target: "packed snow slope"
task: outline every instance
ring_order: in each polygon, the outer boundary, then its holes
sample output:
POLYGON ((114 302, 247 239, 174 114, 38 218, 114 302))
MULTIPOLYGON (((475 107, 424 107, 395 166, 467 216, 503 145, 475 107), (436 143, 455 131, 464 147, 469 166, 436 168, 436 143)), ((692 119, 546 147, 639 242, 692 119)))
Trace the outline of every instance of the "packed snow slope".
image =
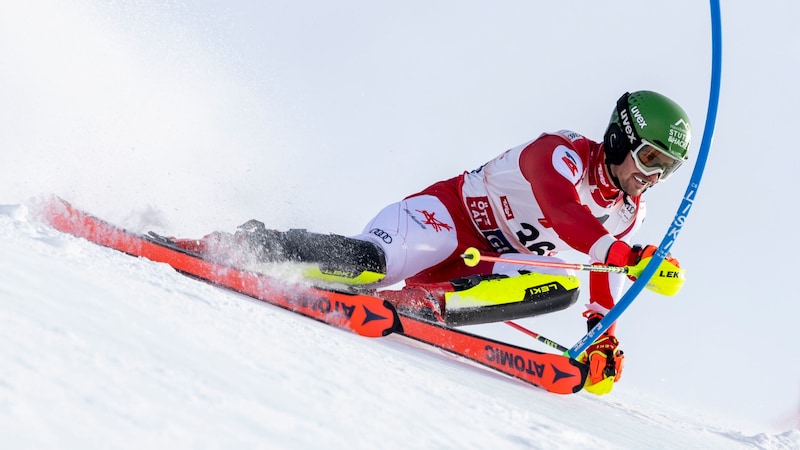
POLYGON ((4 448, 461 448, 793 448, 800 444, 800 432, 746 435, 718 421, 656 402, 630 389, 603 399, 587 394, 558 397, 400 337, 366 339, 180 275, 166 265, 131 257, 57 232, 35 221, 24 205, 2 205, 0 211, 0 340, 4 343, 0 356, 0 436, 4 448))
MULTIPOLYGON (((170 442, 215 446, 246 436, 285 446, 325 438, 373 443, 439 439, 477 446, 522 435, 519 446, 552 446, 559 434, 579 448, 590 438, 636 447, 647 437, 696 440, 709 446, 793 444, 800 421, 800 307, 792 280, 797 279, 796 181, 790 170, 800 166, 800 155, 784 137, 796 127, 800 62, 786 51, 800 47, 800 2, 785 0, 723 3, 723 75, 719 114, 709 161, 690 216, 672 250, 688 273, 685 287, 676 298, 643 292, 618 322, 618 335, 627 358, 624 376, 610 397, 553 397, 439 354, 422 354, 400 339, 366 341, 183 278, 163 268, 95 248, 43 229, 24 211, 30 200, 53 194, 132 230, 196 237, 213 230, 230 230, 254 217, 279 230, 291 227, 344 234, 356 234, 381 208, 432 183, 476 168, 503 151, 548 131, 568 128, 600 141, 616 99, 625 91, 652 89, 672 97, 686 109, 694 124, 693 156, 699 147, 708 99, 711 48, 708 4, 699 1, 533 2, 527 0, 432 2, 198 0, 194 1, 0 0, 0 201, 3 217, 0 377, 0 441, 82 447, 170 442)), ((647 193, 648 216, 635 242, 659 243, 674 216, 692 169, 688 166, 647 193)), ((584 334, 583 297, 574 308, 521 323, 569 347, 584 334)), ((478 330, 525 346, 531 340, 508 327, 488 326, 478 330)), ((585 254, 560 254, 567 262, 586 263, 585 254)))

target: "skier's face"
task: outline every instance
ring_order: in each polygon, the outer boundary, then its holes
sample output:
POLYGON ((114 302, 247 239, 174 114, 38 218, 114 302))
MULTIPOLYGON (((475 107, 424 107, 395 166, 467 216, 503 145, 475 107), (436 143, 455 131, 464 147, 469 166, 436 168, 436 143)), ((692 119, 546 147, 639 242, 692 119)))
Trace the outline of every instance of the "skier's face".
POLYGON ((659 179, 659 174, 646 175, 638 169, 633 159, 633 154, 630 152, 620 165, 610 165, 609 169, 613 175, 618 179, 622 190, 630 196, 635 197, 640 195, 648 188, 656 184, 659 179))

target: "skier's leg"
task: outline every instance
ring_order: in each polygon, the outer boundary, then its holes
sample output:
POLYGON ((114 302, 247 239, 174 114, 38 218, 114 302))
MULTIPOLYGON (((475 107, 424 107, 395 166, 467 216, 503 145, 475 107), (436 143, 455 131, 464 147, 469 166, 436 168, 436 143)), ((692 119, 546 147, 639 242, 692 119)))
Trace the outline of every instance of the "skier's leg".
POLYGON ((385 207, 365 228, 363 232, 353 238, 373 243, 379 247, 385 257, 386 267, 386 277, 375 286, 381 287, 395 284, 440 263, 453 255, 458 245, 457 235, 453 220, 445 205, 436 196, 423 195, 411 197, 385 207))
POLYGON ((265 262, 293 261, 317 264, 320 273, 312 271, 306 274, 307 276, 352 284, 368 284, 383 278, 385 271, 385 258, 380 247, 370 242, 334 234, 313 233, 302 229, 291 229, 287 231, 279 231, 268 229, 260 221, 252 220, 239 227, 234 238, 243 244, 258 261, 265 262))

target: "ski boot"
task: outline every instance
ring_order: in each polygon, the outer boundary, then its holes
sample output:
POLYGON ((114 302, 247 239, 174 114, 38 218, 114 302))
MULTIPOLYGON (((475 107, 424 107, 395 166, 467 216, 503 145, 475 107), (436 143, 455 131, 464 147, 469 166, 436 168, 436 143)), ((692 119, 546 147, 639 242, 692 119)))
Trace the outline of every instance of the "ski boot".
POLYGON ((184 239, 174 241, 177 245, 188 251, 206 255, 216 260, 239 267, 256 269, 266 263, 296 263, 303 267, 302 277, 318 281, 350 285, 365 285, 379 281, 386 275, 385 257, 381 248, 370 242, 333 234, 322 234, 312 233, 302 229, 291 229, 287 231, 280 231, 269 229, 259 220, 251 220, 237 228, 234 234, 219 232, 212 233, 199 240, 184 239))
POLYGON ((515 276, 497 274, 468 276, 442 283, 422 284, 407 280, 407 285, 399 291, 379 290, 378 295, 394 304, 398 312, 425 320, 441 322, 449 326, 462 326, 511 320, 554 312, 567 308, 576 302, 579 295, 579 278, 572 276, 545 274, 525 271, 515 276))

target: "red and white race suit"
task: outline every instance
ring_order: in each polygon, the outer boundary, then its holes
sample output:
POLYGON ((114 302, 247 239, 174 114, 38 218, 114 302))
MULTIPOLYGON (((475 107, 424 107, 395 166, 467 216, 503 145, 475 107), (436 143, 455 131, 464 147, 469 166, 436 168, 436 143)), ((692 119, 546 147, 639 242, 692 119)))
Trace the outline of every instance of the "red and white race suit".
MULTIPOLYGON (((387 274, 381 285, 391 285, 403 280, 410 284, 442 282, 472 274, 504 273, 510 275, 523 268, 518 265, 483 262, 472 268, 465 266, 460 256, 467 247, 477 247, 482 253, 522 259, 553 258, 558 252, 572 249, 589 255, 591 262, 603 262, 611 244, 617 239, 628 240, 641 224, 645 214, 643 199, 628 196, 615 187, 608 177, 602 145, 572 131, 565 130, 545 135, 508 150, 477 169, 438 183, 385 208, 369 223, 358 237, 378 244, 387 256, 387 274)), ((590 276, 590 308, 604 313, 613 306, 615 297, 621 294, 624 279, 623 275, 592 272, 590 276)))

